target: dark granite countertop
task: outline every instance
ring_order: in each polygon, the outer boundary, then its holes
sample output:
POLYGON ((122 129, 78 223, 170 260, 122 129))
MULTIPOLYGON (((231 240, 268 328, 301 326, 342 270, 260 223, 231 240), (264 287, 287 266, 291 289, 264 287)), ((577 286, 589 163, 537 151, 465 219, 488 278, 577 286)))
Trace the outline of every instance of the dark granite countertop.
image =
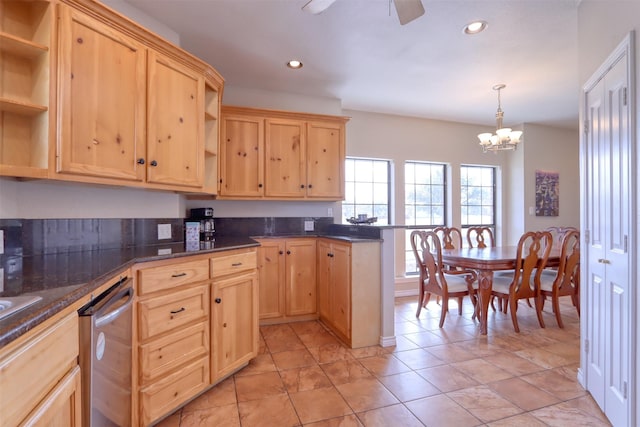
POLYGON ((22 295, 41 295, 42 300, 5 318, 0 321, 0 348, 4 346, 86 295, 92 292, 135 263, 146 262, 255 246, 260 244, 249 237, 217 237, 211 248, 190 250, 186 248, 184 243, 145 246, 50 254, 34 256, 0 258, 0 265, 4 270, 0 298, 22 295))
POLYGON ((339 240, 352 243, 357 243, 377 241, 382 241, 382 239, 369 237, 359 237, 344 235, 338 235, 306 234, 302 235, 298 234, 280 234, 276 235, 251 236, 251 238, 256 239, 263 239, 302 238, 327 238, 332 239, 339 240))

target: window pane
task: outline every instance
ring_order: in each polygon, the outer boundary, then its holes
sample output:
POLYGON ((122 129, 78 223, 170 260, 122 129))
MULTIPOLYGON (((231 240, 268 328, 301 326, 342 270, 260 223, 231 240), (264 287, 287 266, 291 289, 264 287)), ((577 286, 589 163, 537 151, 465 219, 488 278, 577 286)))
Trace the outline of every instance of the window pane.
POLYGON ((345 199, 342 204, 342 222, 346 224, 348 219, 362 213, 370 217, 378 217, 377 224, 389 224, 390 195, 389 180, 390 161, 385 160, 371 159, 347 158, 345 162, 345 199))
POLYGON ((485 225, 495 227, 495 167, 471 166, 461 166, 461 176, 466 178, 461 180, 461 223, 463 228, 470 225, 485 225))

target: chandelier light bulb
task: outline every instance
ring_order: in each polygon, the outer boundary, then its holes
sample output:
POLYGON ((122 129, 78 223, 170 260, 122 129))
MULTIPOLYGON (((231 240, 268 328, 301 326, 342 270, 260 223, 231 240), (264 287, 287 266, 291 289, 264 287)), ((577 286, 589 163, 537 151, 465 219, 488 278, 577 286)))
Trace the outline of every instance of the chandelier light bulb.
POLYGON ((482 147, 483 152, 494 151, 492 152, 511 150, 515 150, 520 142, 523 132, 521 131, 516 131, 502 126, 504 113, 501 108, 500 91, 507 86, 503 84, 497 84, 492 87, 498 92, 498 108, 496 114, 496 134, 486 133, 477 134, 480 141, 479 145, 482 147))

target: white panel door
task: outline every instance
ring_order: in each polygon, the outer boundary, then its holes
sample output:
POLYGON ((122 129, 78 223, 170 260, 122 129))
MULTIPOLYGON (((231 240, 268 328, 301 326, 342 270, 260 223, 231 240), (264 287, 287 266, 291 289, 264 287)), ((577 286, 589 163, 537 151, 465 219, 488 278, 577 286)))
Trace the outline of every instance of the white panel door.
POLYGON ((630 341, 630 267, 628 247, 630 236, 630 202, 632 198, 630 168, 632 151, 630 144, 629 110, 627 98, 628 66, 628 57, 624 54, 586 94, 586 116, 588 123, 585 152, 587 157, 585 176, 587 195, 585 206, 585 225, 589 233, 586 249, 586 302, 588 351, 587 356, 587 387, 614 426, 627 426, 629 419, 630 341))

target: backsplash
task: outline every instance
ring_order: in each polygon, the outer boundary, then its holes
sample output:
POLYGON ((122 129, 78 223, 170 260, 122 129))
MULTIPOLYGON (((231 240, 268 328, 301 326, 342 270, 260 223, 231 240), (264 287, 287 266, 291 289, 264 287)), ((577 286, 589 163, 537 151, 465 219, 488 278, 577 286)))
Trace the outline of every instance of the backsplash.
MULTIPOLYGON (((110 249, 171 243, 180 243, 184 241, 184 218, 157 218, 151 219, 139 218, 137 219, 0 219, 0 229, 4 231, 4 241, 5 253, 1 257, 28 256, 90 251, 100 249, 110 249), (171 239, 158 239, 158 224, 171 224, 171 239)), ((333 225, 333 218, 281 217, 259 217, 255 218, 215 218, 215 236, 239 236, 312 235, 327 234, 329 227, 333 225), (314 231, 304 231, 305 221, 314 221, 314 231)))

